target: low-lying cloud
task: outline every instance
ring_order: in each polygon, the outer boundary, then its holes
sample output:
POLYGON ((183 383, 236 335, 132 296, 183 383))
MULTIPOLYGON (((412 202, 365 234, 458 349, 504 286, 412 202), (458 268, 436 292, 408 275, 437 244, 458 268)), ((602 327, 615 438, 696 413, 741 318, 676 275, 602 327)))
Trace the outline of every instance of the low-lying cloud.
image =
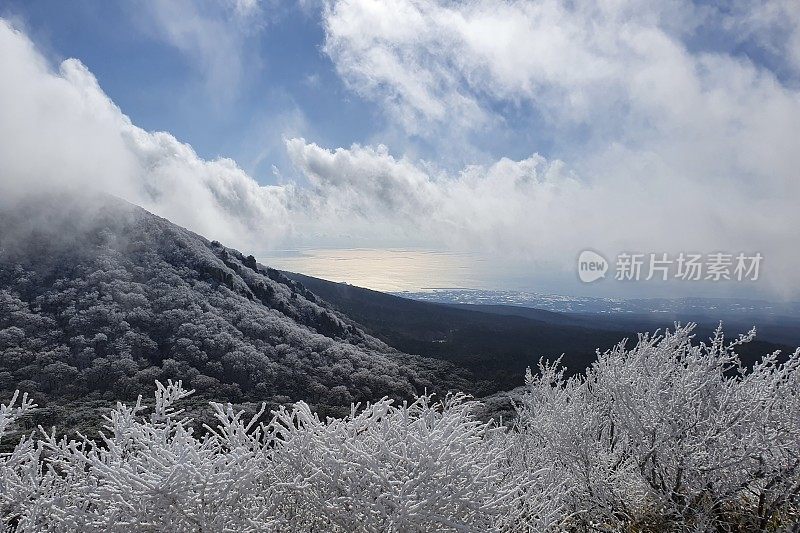
POLYGON ((289 213, 295 191, 292 186, 262 187, 229 159, 203 160, 186 144, 163 132, 147 132, 135 126, 99 87, 95 78, 79 60, 67 59, 54 70, 25 35, 0 20, 0 71, 3 81, 0 85, 0 170, 5 196, 57 187, 98 189, 115 194, 200 233, 240 245, 253 246, 276 241, 291 231, 292 217, 289 213))
POLYGON ((800 11, 796 2, 777 0, 762 3, 732 2, 723 7, 686 0, 658 3, 630 0, 618 2, 504 1, 441 2, 434 0, 332 0, 325 9, 326 51, 343 79, 358 94, 381 105, 397 127, 445 149, 453 144, 480 155, 498 133, 525 133, 525 127, 511 126, 521 113, 532 116, 526 129, 538 129, 549 154, 558 154, 565 168, 555 177, 518 186, 516 176, 522 163, 506 162, 502 173, 493 165, 466 169, 449 181, 432 180, 443 196, 441 211, 419 213, 422 221, 447 212, 464 235, 483 234, 483 240, 500 243, 500 250, 559 259, 590 246, 607 251, 762 250, 768 257, 769 278, 778 292, 797 294, 794 267, 800 257, 792 236, 800 218, 794 205, 800 194, 800 142, 796 126, 800 123, 800 11))

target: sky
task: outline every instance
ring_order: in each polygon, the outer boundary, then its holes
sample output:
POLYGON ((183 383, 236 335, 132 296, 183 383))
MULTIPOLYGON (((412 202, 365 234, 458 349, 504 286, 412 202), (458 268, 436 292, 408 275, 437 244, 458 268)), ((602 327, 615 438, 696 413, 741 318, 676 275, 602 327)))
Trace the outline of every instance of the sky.
MULTIPOLYGON (((105 2, 5 1, 0 4, 0 174, 7 196, 44 187, 99 188, 125 198, 194 231, 261 256, 280 257, 276 250, 307 249, 318 263, 321 250, 405 250, 479 258, 483 287, 508 288, 511 276, 531 288, 591 295, 761 295, 777 299, 800 299, 797 228, 800 223, 800 4, 793 0, 756 2, 491 0, 253 0, 105 2), (575 260, 583 250, 594 250, 611 262, 622 253, 760 253, 764 257, 760 280, 752 283, 578 282, 575 260)), ((425 278, 419 286, 438 285, 425 278)))

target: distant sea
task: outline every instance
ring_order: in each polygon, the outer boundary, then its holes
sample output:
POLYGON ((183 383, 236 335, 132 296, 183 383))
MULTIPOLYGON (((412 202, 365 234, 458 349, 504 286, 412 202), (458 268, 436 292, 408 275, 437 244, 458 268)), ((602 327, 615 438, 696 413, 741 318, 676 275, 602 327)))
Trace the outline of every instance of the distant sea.
POLYGON ((438 288, 476 288, 489 289, 497 286, 497 268, 486 258, 476 254, 402 249, 313 249, 307 250, 278 251, 261 255, 259 261, 274 268, 300 273, 336 282, 342 282, 383 292, 416 291, 438 288))
MULTIPOLYGON (((554 284, 549 286, 529 268, 508 266, 501 259, 475 253, 446 252, 429 250, 352 248, 348 249, 313 249, 277 251, 259 254, 258 261, 274 268, 421 300, 445 303, 514 305, 561 312, 594 313, 706 313, 721 317, 731 315, 800 317, 800 302, 777 303, 756 298, 715 297, 670 298, 658 297, 642 298, 631 295, 623 298, 621 294, 588 296, 567 296, 554 284)), ((579 289, 594 288, 581 285, 574 281, 579 289)), ((623 288, 617 284, 609 287, 623 288)))

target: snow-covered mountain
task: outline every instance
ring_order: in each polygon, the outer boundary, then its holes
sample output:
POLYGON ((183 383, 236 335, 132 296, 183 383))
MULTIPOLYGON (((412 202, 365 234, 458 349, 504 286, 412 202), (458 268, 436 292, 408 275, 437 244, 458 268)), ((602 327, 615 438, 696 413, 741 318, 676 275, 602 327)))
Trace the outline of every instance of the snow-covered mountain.
POLYGON ((49 195, 34 197, 0 210, 0 390, 8 392, 18 388, 47 396, 115 399, 134 396, 152 387, 153 380, 180 379, 200 393, 229 400, 273 400, 277 403, 298 398, 324 405, 348 406, 351 401, 373 400, 384 396, 407 397, 424 390, 440 390, 451 385, 464 388, 451 364, 404 355, 364 332, 356 323, 332 309, 302 285, 232 249, 206 239, 124 201, 107 196, 49 195))

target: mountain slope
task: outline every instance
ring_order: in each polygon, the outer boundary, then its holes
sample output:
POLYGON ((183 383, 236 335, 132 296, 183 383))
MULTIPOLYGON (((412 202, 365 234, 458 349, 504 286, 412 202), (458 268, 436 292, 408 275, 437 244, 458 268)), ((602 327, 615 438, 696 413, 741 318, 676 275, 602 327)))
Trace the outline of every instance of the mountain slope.
POLYGON ((154 379, 180 379, 203 394, 229 400, 269 400, 277 402, 298 398, 330 406, 384 397, 408 397, 425 389, 470 388, 452 365, 402 354, 367 334, 299 284, 237 252, 192 233, 129 203, 106 196, 77 199, 73 196, 51 195, 0 207, 0 391, 19 387, 45 397, 74 398, 125 398, 151 388, 154 379))
MULTIPOLYGON (((569 325, 598 330, 612 331, 621 338, 635 338, 639 332, 653 332, 659 330, 674 329, 676 323, 686 324, 690 322, 695 323, 694 336, 699 339, 710 339, 720 322, 720 318, 694 312, 676 313, 652 313, 648 314, 626 313, 563 313, 512 305, 476 304, 445 304, 459 309, 499 315, 530 318, 554 325, 569 325)), ((794 350, 794 346, 800 345, 800 324, 796 318, 788 317, 740 316, 724 316, 722 320, 725 331, 730 335, 744 333, 756 325, 758 338, 740 347, 739 354, 745 365, 750 366, 765 354, 779 349, 783 354, 779 357, 782 361, 794 350)))
POLYGON ((299 274, 286 272, 287 277, 300 282, 342 312, 367 328, 368 332, 394 347, 405 352, 444 359, 465 366, 493 381, 493 390, 520 386, 526 366, 536 367, 540 357, 555 359, 564 353, 564 362, 572 372, 581 372, 595 360, 597 348, 610 348, 626 336, 623 332, 594 329, 585 325, 560 324, 519 316, 503 315, 408 299, 340 283, 331 282, 299 274))

